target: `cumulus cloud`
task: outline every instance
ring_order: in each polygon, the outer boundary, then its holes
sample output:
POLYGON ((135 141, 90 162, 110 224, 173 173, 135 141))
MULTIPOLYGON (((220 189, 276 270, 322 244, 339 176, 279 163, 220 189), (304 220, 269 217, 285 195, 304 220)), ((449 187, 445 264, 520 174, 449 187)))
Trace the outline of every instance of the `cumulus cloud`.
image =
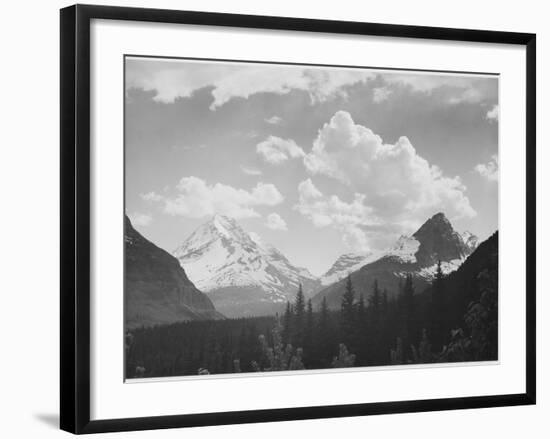
POLYGON ((262 171, 258 169, 254 168, 246 167, 248 166, 241 165, 240 168, 243 173, 250 176, 258 176, 262 175, 262 171))
POLYGON ((351 202, 342 201, 337 195, 325 196, 314 184, 310 178, 301 182, 298 186, 299 203, 294 207, 303 215, 310 219, 314 226, 321 228, 331 226, 337 229, 343 233, 343 239, 350 249, 357 251, 362 251, 369 248, 367 237, 365 232, 361 227, 375 224, 371 208, 365 204, 365 195, 356 193, 351 202))
POLYGON ((312 150, 304 156, 304 165, 310 174, 329 177, 345 185, 354 194, 352 202, 344 202, 334 195, 326 197, 308 180, 301 183, 298 189, 300 199, 297 209, 312 220, 314 225, 352 225, 351 230, 366 243, 368 238, 364 228, 384 226, 409 232, 438 211, 443 211, 452 219, 474 217, 476 213, 465 194, 466 190, 459 177, 445 177, 441 170, 420 156, 407 138, 402 136, 395 144, 386 144, 371 130, 354 122, 350 114, 340 110, 323 126, 313 144, 312 150))
POLYGON ((162 202, 164 212, 173 215, 194 218, 210 217, 215 214, 227 215, 237 219, 261 216, 254 207, 263 206, 274 206, 280 203, 285 199, 273 184, 259 183, 251 190, 239 189, 220 183, 210 185, 200 178, 192 176, 182 178, 176 187, 177 192, 176 196, 156 196, 149 199, 162 202))
POLYGON ((376 103, 380 103, 387 100, 392 93, 391 89, 387 87, 378 87, 373 89, 373 101, 376 103))
POLYGON ((306 156, 303 149, 297 145, 294 141, 290 139, 286 140, 275 136, 269 136, 267 139, 257 144, 256 149, 257 153, 260 154, 265 161, 271 164, 277 165, 292 158, 298 158, 306 156))
POLYGON ((288 230, 287 225, 285 221, 279 214, 275 213, 272 213, 267 216, 265 225, 269 228, 273 230, 286 231, 288 230))
POLYGON ((491 182, 497 182, 499 175, 499 168, 498 157, 497 155, 493 155, 490 160, 486 163, 481 163, 475 166, 474 170, 480 175, 486 179, 491 182))
POLYGON ((301 90, 308 93, 312 103, 322 102, 337 96, 346 96, 345 87, 374 78, 374 73, 363 70, 306 68, 295 66, 236 64, 173 60, 159 60, 128 58, 126 62, 126 78, 127 90, 138 89, 155 92, 154 101, 165 103, 173 103, 176 99, 190 97, 195 91, 210 86, 213 99, 210 109, 214 110, 235 98, 246 98, 258 93, 286 94, 293 90, 301 90))
POLYGON ((265 122, 269 124, 276 125, 278 125, 282 123, 282 118, 279 117, 275 115, 271 117, 264 119, 265 122))
POLYGON ((486 119, 490 121, 498 121, 499 115, 499 107, 498 105, 494 105, 487 113, 486 115, 486 119))
POLYGON ((144 227, 148 226, 151 224, 152 220, 153 219, 151 215, 143 213, 137 212, 133 212, 128 215, 129 218, 133 226, 144 227))

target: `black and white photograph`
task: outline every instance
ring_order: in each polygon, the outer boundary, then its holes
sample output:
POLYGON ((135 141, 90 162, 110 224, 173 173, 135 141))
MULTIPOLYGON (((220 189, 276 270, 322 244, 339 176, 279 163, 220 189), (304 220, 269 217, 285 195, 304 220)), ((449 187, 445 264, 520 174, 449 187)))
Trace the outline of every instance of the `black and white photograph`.
POLYGON ((550 86, 538 79, 550 76, 550 29, 544 3, 528 0, 520 3, 466 0, 448 5, 434 0, 371 2, 321 2, 225 0, 105 0, 83 3, 32 1, 7 2, 2 25, 4 69, 2 144, 2 340, 2 437, 52 439, 78 435, 164 439, 321 439, 390 438, 455 439, 545 437, 550 410, 550 380, 544 380, 550 353, 548 314, 550 223, 550 148, 550 86))
POLYGON ((498 361, 498 278, 499 172, 498 143, 499 122, 498 75, 248 62, 127 56, 125 62, 125 332, 124 336, 126 379, 420 364, 498 361))

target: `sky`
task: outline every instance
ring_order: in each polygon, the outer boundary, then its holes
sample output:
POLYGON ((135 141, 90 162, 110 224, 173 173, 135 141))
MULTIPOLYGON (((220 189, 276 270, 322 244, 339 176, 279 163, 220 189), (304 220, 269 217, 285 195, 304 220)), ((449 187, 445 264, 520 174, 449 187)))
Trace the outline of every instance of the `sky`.
POLYGON ((498 229, 498 77, 374 69, 279 65, 273 64, 127 57, 125 61, 125 175, 126 181, 125 208, 137 230, 157 245, 171 253, 200 225, 217 213, 233 217, 249 232, 253 232, 282 251, 292 263, 308 268, 313 274, 323 274, 342 253, 382 250, 391 246, 400 235, 410 234, 435 213, 444 212, 458 232, 467 230, 484 239, 498 229))

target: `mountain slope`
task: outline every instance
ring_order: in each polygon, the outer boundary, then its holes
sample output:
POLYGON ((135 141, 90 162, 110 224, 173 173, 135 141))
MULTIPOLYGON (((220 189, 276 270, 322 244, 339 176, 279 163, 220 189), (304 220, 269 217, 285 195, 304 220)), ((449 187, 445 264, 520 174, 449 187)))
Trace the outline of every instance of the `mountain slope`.
MULTIPOLYGON (((488 279, 498 290, 498 279, 499 235, 497 231, 486 240, 479 245, 457 270, 445 277, 444 282, 445 290, 451 301, 451 308, 463 311, 454 318, 449 319, 449 327, 464 327, 463 316, 471 302, 479 301, 481 288, 488 279), (480 277, 483 272, 484 276, 480 277)), ((432 293, 430 286, 423 294, 428 301, 432 293)))
POLYGON ((141 326, 151 326, 156 324, 171 323, 180 321, 213 318, 224 318, 215 309, 210 299, 195 287, 177 261, 173 256, 153 244, 134 229, 129 219, 125 216, 125 326, 129 329, 141 326))
POLYGON ((378 256, 371 252, 367 253, 349 253, 341 255, 320 279, 320 281, 323 286, 327 286, 340 280, 347 276, 347 274, 357 270, 368 263, 376 259, 378 256))
POLYGON ((305 295, 314 291, 319 284, 315 277, 305 269, 294 266, 278 249, 264 243, 258 238, 242 229, 235 220, 222 215, 216 215, 209 221, 198 228, 173 253, 194 283, 211 298, 218 310, 228 317, 237 317, 253 315, 270 314, 279 310, 287 300, 293 300, 299 285, 302 284, 305 295))
POLYGON ((444 357, 445 361, 473 361, 496 360, 498 356, 498 255, 499 244, 497 231, 485 241, 481 243, 457 270, 444 277, 440 291, 444 292, 446 306, 438 309, 437 314, 433 314, 434 296, 433 284, 423 291, 417 291, 415 303, 419 320, 416 330, 418 344, 422 328, 426 328, 432 348, 436 352, 440 352, 444 345, 457 343, 468 338, 467 348, 463 344, 459 350, 450 348, 444 357), (461 332, 456 330, 461 327, 461 332))
POLYGON ((344 270, 339 271, 340 280, 320 291, 313 299, 314 305, 319 305, 325 296, 329 307, 335 309, 339 307, 345 286, 345 278, 350 273, 357 295, 363 294, 366 299, 370 294, 374 280, 378 281, 380 288, 387 289, 389 296, 397 295, 400 280, 404 278, 407 273, 412 273, 418 292, 428 286, 435 273, 438 261, 441 261, 443 273, 449 273, 457 269, 468 255, 475 249, 477 238, 469 233, 461 235, 454 230, 451 224, 443 213, 438 213, 428 220, 411 236, 401 236, 393 247, 387 251, 367 258, 366 263, 358 269, 344 270))

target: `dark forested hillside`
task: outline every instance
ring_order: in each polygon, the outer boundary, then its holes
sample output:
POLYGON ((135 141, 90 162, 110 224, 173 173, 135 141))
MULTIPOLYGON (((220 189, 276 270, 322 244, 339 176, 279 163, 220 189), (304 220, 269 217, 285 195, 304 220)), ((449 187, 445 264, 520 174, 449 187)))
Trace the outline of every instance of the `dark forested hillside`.
POLYGON ((498 234, 497 232, 474 251, 457 271, 445 277, 439 267, 431 285, 421 290, 412 275, 406 275, 395 297, 391 297, 375 279, 368 285, 354 283, 353 276, 346 280, 338 311, 330 310, 325 297, 317 307, 305 298, 301 288, 296 292, 295 299, 287 304, 285 311, 277 316, 209 321, 199 321, 135 329, 126 334, 127 377, 151 377, 214 373, 227 373, 402 364, 496 360, 498 355, 498 234))
POLYGON ((211 300, 194 286, 175 258, 149 241, 133 228, 129 218, 125 216, 125 328, 131 328, 186 320, 207 319, 214 319, 223 317, 215 310, 211 300))

